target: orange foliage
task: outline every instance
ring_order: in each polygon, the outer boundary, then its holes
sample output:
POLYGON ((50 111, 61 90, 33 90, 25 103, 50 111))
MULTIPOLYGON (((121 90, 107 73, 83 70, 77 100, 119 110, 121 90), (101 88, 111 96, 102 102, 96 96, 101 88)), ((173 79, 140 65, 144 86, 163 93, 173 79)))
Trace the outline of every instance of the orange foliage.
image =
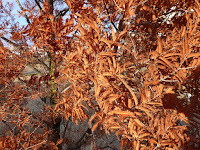
MULTIPOLYGON (((193 118, 199 118, 199 101, 200 89, 199 85, 200 57, 199 45, 200 3, 196 0, 145 0, 141 1, 127 0, 98 0, 100 1, 89 0, 86 2, 83 0, 65 0, 69 13, 67 18, 60 14, 52 14, 49 10, 50 6, 46 0, 43 5, 43 9, 35 13, 32 9, 24 11, 29 13, 30 24, 20 30, 21 39, 28 39, 34 43, 33 46, 41 50, 43 54, 50 53, 53 61, 55 62, 59 76, 51 76, 45 79, 50 71, 36 80, 31 80, 31 84, 46 84, 43 82, 48 82, 47 88, 52 84, 47 80, 54 79, 58 88, 55 107, 50 108, 47 106, 48 113, 47 116, 55 116, 62 115, 67 121, 70 117, 78 124, 78 120, 85 121, 89 118, 89 124, 93 132, 100 129, 109 134, 111 132, 115 133, 121 143, 121 149, 190 149, 199 144, 199 131, 200 121, 193 118), (60 90, 60 85, 71 84, 67 89, 60 90)), ((41 134, 32 134, 27 132, 25 125, 28 121, 31 115, 26 111, 18 110, 22 113, 23 119, 17 124, 13 121, 18 126, 22 126, 21 130, 21 134, 14 135, 10 134, 0 139, 0 146, 6 148, 7 143, 22 137, 23 133, 32 138, 27 143, 21 139, 24 144, 19 146, 26 148, 30 147, 35 144, 39 146, 46 144, 55 148, 56 144, 46 143, 48 130, 41 134), (38 143, 33 139, 40 137, 38 143)), ((31 85, 30 84, 16 85, 13 82, 12 88, 8 89, 8 94, 15 93, 7 97, 7 101, 0 107, 5 109, 1 118, 5 118, 7 109, 6 104, 12 105, 12 100, 25 100, 25 95, 29 96, 33 94, 42 95, 40 88, 31 89, 36 92, 31 93, 28 89, 31 85)), ((14 65, 8 67, 4 62, 0 64, 1 72, 5 72, 5 68, 9 68, 6 74, 11 73, 13 68, 19 71, 28 64, 18 60, 18 67, 14 65)), ((31 51, 24 51, 23 54, 15 57, 24 60, 23 55, 29 55, 32 60, 34 55, 41 59, 46 56, 40 56, 38 51, 35 50, 31 51)), ((0 61, 3 61, 11 55, 6 53, 6 49, 1 43, 0 56, 0 61)), ((13 74, 6 77, 1 74, 0 84, 11 83, 11 78, 18 76, 13 74)), ((14 34, 13 39, 17 36, 14 34)), ((13 111, 10 115, 14 115, 13 111)))

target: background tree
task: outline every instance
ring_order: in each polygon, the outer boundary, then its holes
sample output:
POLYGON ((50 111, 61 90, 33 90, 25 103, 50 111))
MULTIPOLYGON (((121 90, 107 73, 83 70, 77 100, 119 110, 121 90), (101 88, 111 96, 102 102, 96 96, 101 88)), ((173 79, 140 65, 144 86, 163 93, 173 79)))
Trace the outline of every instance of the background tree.
MULTIPOLYGON (((25 18, 28 25, 21 27, 17 23, 11 24, 16 21, 11 12, 12 4, 3 5, 1 1, 1 13, 10 17, 1 16, 1 49, 0 53, 1 67, 1 122, 6 126, 7 132, 1 136, 1 148, 7 148, 36 149, 40 148, 47 149, 61 149, 61 143, 66 142, 59 136, 59 129, 61 118, 70 119, 78 124, 78 120, 88 121, 89 127, 85 135, 95 135, 97 130, 103 130, 106 134, 115 133, 121 142, 121 148, 126 149, 199 149, 199 93, 199 68, 200 63, 199 42, 199 2, 195 0, 167 0, 145 0, 141 1, 127 0, 101 0, 97 1, 89 0, 42 1, 36 0, 28 0, 22 5, 19 0, 15 0, 21 9, 21 13, 25 18), (23 105, 30 97, 41 97, 44 101, 44 107, 42 112, 34 114, 23 105), (27 67, 32 68, 36 73, 27 78, 24 72, 27 67), (4 44, 10 44, 13 48, 8 47, 4 44)), ((85 142, 83 137, 76 146, 69 146, 68 149, 77 149, 85 142)))

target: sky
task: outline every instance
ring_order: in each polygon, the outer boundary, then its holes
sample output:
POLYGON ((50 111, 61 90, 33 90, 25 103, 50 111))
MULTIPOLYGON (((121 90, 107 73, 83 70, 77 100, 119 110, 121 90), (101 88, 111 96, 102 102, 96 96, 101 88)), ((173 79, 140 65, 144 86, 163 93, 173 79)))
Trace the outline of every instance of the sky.
MULTIPOLYGON (((9 2, 9 3, 13 3, 14 4, 13 8, 12 13, 15 17, 16 19, 20 24, 22 26, 27 24, 25 17, 23 17, 23 15, 20 17, 19 17, 21 10, 18 5, 16 1, 17 0, 2 0, 4 5, 9 2)), ((61 10, 67 8, 67 7, 66 3, 62 3, 58 4, 60 3, 58 2, 54 4, 56 5, 55 8, 59 8, 61 10)), ((23 7, 23 3, 27 0, 19 0, 20 3, 23 7)))
MULTIPOLYGON (((11 14, 15 16, 16 20, 17 21, 18 21, 21 26, 26 25, 27 24, 26 20, 23 16, 19 17, 20 13, 18 12, 21 11, 18 5, 15 0, 4 0, 2 1, 4 6, 5 6, 5 4, 9 2, 9 3, 13 3, 14 5, 13 4, 13 9, 11 13, 11 14)), ((20 3, 23 4, 23 2, 26 0, 19 0, 20 3)))
MULTIPOLYGON (((19 25, 19 27, 26 26, 27 24, 27 22, 24 16, 22 14, 20 17, 20 14, 21 10, 16 1, 17 0, 2 0, 3 6, 5 7, 7 3, 13 3, 13 8, 11 12, 11 15, 14 16, 15 19, 14 24, 19 25), (19 24, 16 24, 17 23, 19 24)), ((5 37, 9 39, 11 35, 12 34, 4 34, 4 38, 5 37)), ((10 46, 8 43, 2 40, 2 41, 5 47, 6 46, 10 46)), ((19 0, 19 1, 23 7, 23 3, 26 1, 24 0, 19 0)), ((10 31, 9 27, 10 28, 9 26, 8 26, 8 31, 10 31)), ((8 17, 10 16, 5 16, 4 14, 4 17, 8 17)), ((32 45, 31 42, 30 45, 32 45)), ((8 19, 10 19, 9 17, 8 19)))

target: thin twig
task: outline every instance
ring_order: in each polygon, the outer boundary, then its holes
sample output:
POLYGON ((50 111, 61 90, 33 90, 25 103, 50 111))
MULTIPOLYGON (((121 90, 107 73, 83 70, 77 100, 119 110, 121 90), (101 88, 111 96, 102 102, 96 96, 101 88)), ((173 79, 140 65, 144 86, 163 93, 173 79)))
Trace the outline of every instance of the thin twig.
POLYGON ((196 68, 198 66, 194 65, 196 66, 183 68, 178 68, 178 70, 187 70, 196 68))
POLYGON ((188 69, 192 69, 197 67, 195 66, 191 67, 181 68, 183 64, 187 59, 187 55, 188 57, 189 53, 187 53, 184 58, 182 62, 180 64, 178 68, 169 75, 168 75, 163 78, 162 79, 162 74, 163 73, 159 72, 161 77, 160 80, 160 81, 169 82, 178 82, 178 80, 166 80, 168 77, 169 79, 171 74, 172 76, 176 74, 179 70, 188 69))
POLYGON ((178 80, 168 80, 161 78, 160 81, 167 82, 178 82, 178 80))
POLYGON ((119 6, 116 2, 117 1, 113 0, 115 4, 120 11, 126 11, 121 8, 119 6))
POLYGON ((61 91, 61 93, 63 93, 72 87, 70 85, 68 86, 61 91))
POLYGON ((34 145, 27 148, 26 149, 26 150, 36 147, 40 145, 42 145, 42 144, 47 142, 47 140, 45 140, 39 143, 34 145))

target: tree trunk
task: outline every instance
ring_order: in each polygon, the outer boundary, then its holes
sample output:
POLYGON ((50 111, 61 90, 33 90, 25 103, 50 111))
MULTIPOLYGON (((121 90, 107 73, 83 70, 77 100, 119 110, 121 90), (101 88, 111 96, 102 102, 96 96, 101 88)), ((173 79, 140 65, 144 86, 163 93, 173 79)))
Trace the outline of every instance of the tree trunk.
MULTIPOLYGON (((54 57, 53 52, 52 54, 50 49, 48 52, 49 62, 50 73, 49 71, 50 77, 50 83, 49 81, 50 89, 50 104, 53 110, 57 102, 56 100, 57 96, 57 87, 55 81, 56 65, 56 61, 54 57)), ((54 119, 52 116, 52 118, 49 129, 52 130, 52 133, 53 134, 49 135, 49 140, 55 143, 55 145, 60 138, 60 128, 61 120, 62 120, 60 115, 58 115, 57 118, 54 119)), ((54 11, 53 4, 54 0, 48 0, 49 6, 49 13, 53 15, 53 9, 54 11)), ((55 36, 56 35, 52 34, 52 39, 49 44, 53 46, 51 47, 56 47, 51 42, 55 40, 55 36)), ((62 144, 59 144, 58 147, 61 150, 62 148, 62 144)))
MULTIPOLYGON (((50 127, 50 130, 52 130, 52 134, 50 135, 49 136, 49 140, 55 143, 55 145, 60 138, 60 125, 62 120, 61 116, 59 116, 54 120, 52 119, 50 127)), ((59 150, 63 149, 62 148, 62 143, 56 146, 60 149, 59 150)))

